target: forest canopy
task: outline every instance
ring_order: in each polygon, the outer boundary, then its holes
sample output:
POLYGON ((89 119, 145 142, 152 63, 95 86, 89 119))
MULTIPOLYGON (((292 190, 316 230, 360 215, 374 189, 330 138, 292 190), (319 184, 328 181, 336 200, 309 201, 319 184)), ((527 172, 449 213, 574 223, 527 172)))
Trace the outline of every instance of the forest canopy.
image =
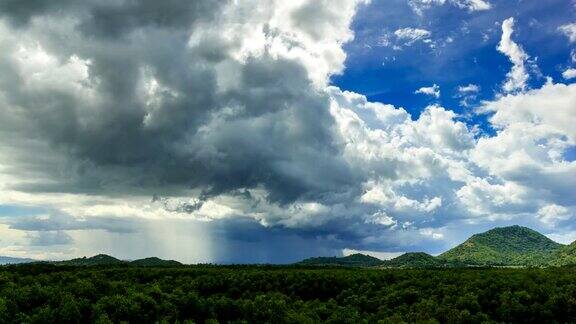
POLYGON ((0 267, 0 323, 79 323, 92 322, 105 323, 125 321, 132 323, 172 322, 205 323, 244 323, 248 322, 289 323, 392 323, 417 322, 438 323, 525 322, 576 322, 576 269, 568 267, 560 268, 530 268, 520 269, 498 268, 434 269, 371 269, 332 267, 282 266, 213 266, 209 265, 158 267, 139 267, 124 265, 92 266, 79 267, 47 264, 31 264, 0 267))

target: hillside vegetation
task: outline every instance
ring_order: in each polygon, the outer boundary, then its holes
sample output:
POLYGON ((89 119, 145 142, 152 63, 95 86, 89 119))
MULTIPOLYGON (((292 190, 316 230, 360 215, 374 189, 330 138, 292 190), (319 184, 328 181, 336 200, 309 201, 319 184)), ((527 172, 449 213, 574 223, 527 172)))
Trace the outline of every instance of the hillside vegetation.
POLYGON ((562 246, 562 247, 554 251, 546 260, 546 264, 553 266, 557 266, 576 265, 576 241, 571 244, 566 246, 562 246))
POLYGON ((108 265, 115 265, 124 264, 125 262, 108 255, 101 254, 91 257, 85 257, 72 259, 70 260, 56 262, 54 263, 60 265, 79 266, 85 266, 108 265))
POLYGON ((438 259, 449 261, 457 261, 465 264, 476 265, 515 266, 530 266, 543 265, 550 261, 552 254, 564 246, 531 229, 519 226, 511 226, 507 227, 495 228, 483 233, 474 235, 463 243, 452 249, 440 255, 438 259))
POLYGON ((111 256, 103 254, 101 254, 91 257, 85 257, 62 261, 52 263, 56 265, 79 266, 96 266, 119 265, 127 265, 139 267, 155 267, 174 266, 178 266, 182 265, 181 263, 173 260, 163 260, 159 258, 155 257, 151 257, 132 261, 128 261, 120 260, 111 256))
POLYGON ((362 267, 371 267, 381 265, 384 261, 374 257, 358 253, 343 257, 319 257, 309 258, 301 261, 297 264, 304 265, 331 266, 339 266, 362 267))
POLYGON ((406 253, 390 260, 386 261, 385 260, 381 267, 388 268, 431 268, 448 266, 448 264, 431 255, 421 252, 415 252, 411 253, 406 253))
POLYGON ((150 257, 148 258, 147 258, 136 260, 130 262, 130 265, 142 267, 156 267, 175 266, 179 266, 183 264, 179 262, 172 260, 163 260, 159 258, 155 257, 150 257))

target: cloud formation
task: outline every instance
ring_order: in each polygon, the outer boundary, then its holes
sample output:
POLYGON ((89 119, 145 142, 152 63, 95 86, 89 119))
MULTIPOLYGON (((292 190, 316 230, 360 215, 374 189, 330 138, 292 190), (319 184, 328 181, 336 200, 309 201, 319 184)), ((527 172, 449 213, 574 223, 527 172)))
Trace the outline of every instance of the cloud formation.
MULTIPOLYGON (((179 1, 160 7, 167 12, 152 10, 153 1, 127 1, 114 4, 85 4, 71 19, 49 16, 38 16, 30 21, 21 39, 7 37, 3 44, 5 109, 3 131, 20 122, 22 133, 13 136, 45 139, 46 150, 61 150, 72 165, 65 184, 52 179, 39 184, 57 190, 67 185, 78 191, 95 190, 106 180, 108 186, 135 185, 152 188, 167 185, 201 188, 207 196, 248 187, 262 186, 269 192, 268 199, 281 202, 292 201, 302 195, 320 195, 334 187, 347 186, 353 177, 337 157, 337 149, 330 140, 331 119, 324 107, 329 101, 315 87, 325 84, 328 75, 341 71, 344 55, 337 43, 350 39, 348 24, 355 5, 349 3, 348 10, 334 12, 327 6, 317 6, 306 3, 290 6, 271 4, 248 16, 239 15, 249 6, 249 2, 220 8, 209 1, 179 6, 179 1), (324 16, 322 42, 316 42, 318 30, 310 28, 310 15, 324 16), (312 165, 311 160, 327 161, 317 171, 304 175, 301 163, 312 165), (196 13, 175 20, 162 18, 189 11, 196 13), (323 177, 323 171, 342 177, 323 177), (37 102, 43 102, 43 109, 34 109, 37 102), (309 178, 308 185, 295 179, 309 178), (62 38, 66 38, 67 45, 63 47, 62 38), (277 18, 289 15, 289 20, 277 18)), ((8 35, 10 27, 5 25, 1 33, 8 35)))
POLYGON ((418 41, 426 41, 432 35, 428 30, 417 28, 405 27, 407 28, 402 28, 395 31, 394 34, 399 40, 403 41, 405 45, 409 46, 418 41))
POLYGON ((478 85, 474 84, 469 84, 465 86, 459 86, 458 88, 458 92, 465 94, 473 93, 477 93, 480 91, 480 87, 478 85))
POLYGON ((576 69, 572 68, 569 68, 562 72, 562 76, 567 80, 571 79, 576 78, 576 69))
POLYGON ((502 22, 502 36, 497 48, 499 51, 508 57, 513 65, 511 70, 507 75, 507 79, 503 85, 503 90, 507 92, 512 92, 526 89, 529 76, 525 64, 529 57, 521 46, 520 46, 512 40, 512 35, 514 31, 514 18, 510 17, 502 22))
POLYGON ((569 41, 572 43, 576 42, 576 23, 569 23, 571 24, 566 24, 559 27, 558 30, 562 33, 568 37, 569 41))
POLYGON ((436 84, 431 85, 433 86, 427 87, 422 87, 418 89, 413 93, 417 94, 423 94, 435 97, 436 98, 440 98, 440 87, 436 84))
POLYGON ((413 10, 419 15, 423 15, 424 11, 429 9, 435 6, 439 6, 443 5, 447 3, 454 6, 459 8, 468 10, 470 12, 488 10, 492 8, 490 2, 482 0, 409 0, 408 3, 413 10))

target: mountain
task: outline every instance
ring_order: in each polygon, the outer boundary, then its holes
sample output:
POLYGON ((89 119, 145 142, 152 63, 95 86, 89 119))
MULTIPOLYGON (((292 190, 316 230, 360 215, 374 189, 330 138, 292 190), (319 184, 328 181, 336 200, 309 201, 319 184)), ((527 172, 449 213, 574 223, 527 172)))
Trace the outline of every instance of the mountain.
POLYGON ((27 258, 22 258, 10 257, 0 256, 0 265, 11 264, 15 264, 28 263, 35 262, 38 260, 35 260, 27 258))
POLYGON ((384 261, 381 267, 388 268, 430 268, 441 267, 445 266, 446 262, 438 259, 433 256, 426 253, 420 252, 413 252, 411 253, 406 253, 399 256, 390 260, 384 261))
POLYGON ((183 264, 179 262, 172 260, 163 260, 159 258, 155 257, 150 257, 148 258, 147 258, 136 260, 130 262, 130 265, 142 267, 161 267, 176 266, 180 266, 183 264))
POLYGON ((453 262, 461 262, 468 265, 518 266, 545 265, 553 254, 557 253, 565 246, 555 242, 543 235, 531 229, 515 225, 515 226, 495 228, 486 232, 474 235, 463 243, 452 249, 442 254, 438 258, 441 260, 453 262))
POLYGON ((343 257, 315 257, 306 259, 299 262, 296 264, 303 265, 322 266, 333 265, 337 266, 360 267, 371 267, 383 264, 383 261, 377 258, 367 255, 358 253, 343 257))
POLYGON ((55 262, 55 264, 61 265, 82 266, 110 265, 126 264, 126 262, 115 258, 111 256, 103 254, 100 254, 95 256, 87 258, 87 257, 78 258, 64 261, 55 262))

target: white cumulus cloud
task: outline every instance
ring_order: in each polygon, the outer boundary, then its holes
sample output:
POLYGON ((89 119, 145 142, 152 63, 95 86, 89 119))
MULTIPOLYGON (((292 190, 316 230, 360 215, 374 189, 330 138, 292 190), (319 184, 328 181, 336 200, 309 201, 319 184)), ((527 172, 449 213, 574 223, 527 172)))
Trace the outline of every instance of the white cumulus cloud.
POLYGON ((576 42, 576 23, 571 23, 563 25, 559 27, 558 26, 558 30, 568 37, 568 38, 571 43, 576 42))
POLYGON ((563 78, 567 80, 571 79, 576 78, 576 69, 572 68, 568 68, 570 69, 566 69, 562 74, 563 78))
POLYGON ((431 96, 438 98, 440 98, 441 93, 440 91, 440 87, 436 84, 431 85, 433 86, 427 87, 422 87, 418 89, 413 93, 418 94, 423 94, 431 96))
POLYGON ((423 41, 427 39, 431 36, 431 32, 425 29, 406 27, 408 28, 402 28, 394 31, 394 35, 400 40, 404 41, 404 44, 409 46, 418 41, 423 41))
POLYGON ((434 6, 439 6, 443 5, 447 3, 451 5, 455 6, 459 8, 468 10, 469 12, 489 10, 493 7, 490 2, 483 0, 409 0, 408 3, 411 8, 419 15, 423 14, 425 10, 429 9, 434 6))
POLYGON ((466 94, 472 93, 476 93, 480 91, 480 87, 478 85, 474 84, 469 84, 465 86, 459 86, 457 90, 461 93, 466 94))
POLYGON ((549 225, 553 225, 559 222, 567 220, 573 217, 573 216, 568 208, 554 204, 544 206, 538 210, 538 216, 542 222, 549 225))

